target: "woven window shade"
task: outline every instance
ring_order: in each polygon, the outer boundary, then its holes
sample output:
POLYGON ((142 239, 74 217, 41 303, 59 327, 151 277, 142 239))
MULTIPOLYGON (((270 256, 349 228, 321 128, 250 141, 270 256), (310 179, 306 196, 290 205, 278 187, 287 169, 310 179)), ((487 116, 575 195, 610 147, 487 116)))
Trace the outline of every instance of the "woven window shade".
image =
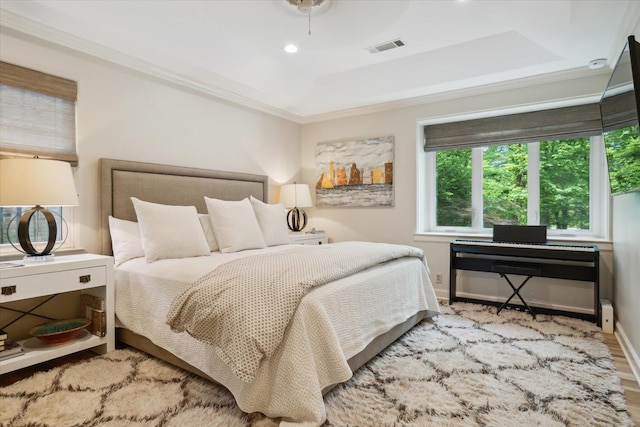
POLYGON ((605 98, 601 101, 602 124, 604 132, 627 127, 637 124, 638 119, 636 110, 635 99, 633 90, 629 91, 605 98))
POLYGON ((600 113, 598 103, 577 106, 471 120, 426 126, 424 128, 425 143, 424 147, 425 151, 430 151, 465 148, 492 145, 566 139, 602 134, 600 113))
POLYGON ((77 86, 75 82, 3 62, 0 62, 0 140, 0 158, 35 157, 65 161, 77 166, 78 159, 76 148, 75 109, 77 94, 77 86))

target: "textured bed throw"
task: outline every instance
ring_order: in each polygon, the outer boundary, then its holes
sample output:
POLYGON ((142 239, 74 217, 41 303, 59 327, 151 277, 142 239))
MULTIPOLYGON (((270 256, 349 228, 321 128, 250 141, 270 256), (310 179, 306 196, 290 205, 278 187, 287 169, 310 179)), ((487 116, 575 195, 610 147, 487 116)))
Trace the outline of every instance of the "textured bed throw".
POLYGON ((422 250, 411 246, 362 242, 345 242, 328 245, 318 246, 301 246, 293 249, 241 258, 224 264, 202 277, 174 300, 167 316, 167 323, 174 332, 187 332, 195 338, 213 346, 218 356, 227 363, 238 378, 249 383, 253 382, 261 362, 272 355, 282 340, 286 328, 303 296, 314 287, 334 281, 394 259, 406 257, 424 258, 422 250))

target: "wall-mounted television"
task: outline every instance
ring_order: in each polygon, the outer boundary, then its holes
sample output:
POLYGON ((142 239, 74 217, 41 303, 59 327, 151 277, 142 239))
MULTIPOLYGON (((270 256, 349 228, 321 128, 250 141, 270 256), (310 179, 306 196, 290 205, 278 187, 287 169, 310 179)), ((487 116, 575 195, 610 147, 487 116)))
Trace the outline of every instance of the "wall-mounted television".
POLYGON ((640 44, 636 41, 634 36, 629 36, 626 44, 615 66, 607 86, 600 101, 600 107, 605 147, 607 155, 607 165, 612 194, 622 193, 640 189, 640 135, 638 129, 640 114, 640 44))

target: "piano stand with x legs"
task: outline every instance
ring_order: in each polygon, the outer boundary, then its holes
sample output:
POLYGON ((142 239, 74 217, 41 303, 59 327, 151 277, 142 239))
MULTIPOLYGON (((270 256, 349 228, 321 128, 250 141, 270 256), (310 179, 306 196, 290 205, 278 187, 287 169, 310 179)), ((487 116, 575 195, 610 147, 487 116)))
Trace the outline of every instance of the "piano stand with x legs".
POLYGON ((497 313, 499 315, 502 309, 506 307, 514 296, 518 297, 526 309, 535 321, 536 317, 536 314, 526 302, 520 294, 520 291, 524 286, 533 276, 527 276, 520 285, 516 288, 509 278, 505 273, 500 273, 500 276, 506 280, 512 289, 513 291, 512 295, 498 308, 497 313))
POLYGON ((450 304, 457 301, 496 305, 499 313, 506 307, 520 309, 525 308, 535 320, 536 314, 558 314, 593 321, 600 327, 599 280, 599 251, 597 246, 593 245, 578 246, 554 244, 537 245, 533 246, 527 245, 501 244, 481 241, 453 240, 450 246, 450 269, 449 300, 450 304), (593 282, 593 314, 574 312, 541 307, 532 307, 526 303, 520 292, 532 277, 540 277, 593 282), (504 303, 461 297, 457 296, 457 270, 475 271, 497 273, 506 280, 513 292, 504 303), (507 275, 517 275, 526 277, 517 287, 507 275), (516 295, 522 304, 513 304, 512 301, 516 295))
POLYGON ((525 301, 519 292, 531 278, 542 273, 542 268, 541 264, 531 263, 502 262, 492 264, 492 271, 498 273, 501 277, 505 279, 513 291, 510 297, 501 305, 497 311, 498 315, 501 310, 507 306, 514 296, 518 296, 523 305, 535 320, 536 317, 534 312, 531 308, 525 301), (514 274, 525 275, 526 277, 517 288, 506 274, 514 274))

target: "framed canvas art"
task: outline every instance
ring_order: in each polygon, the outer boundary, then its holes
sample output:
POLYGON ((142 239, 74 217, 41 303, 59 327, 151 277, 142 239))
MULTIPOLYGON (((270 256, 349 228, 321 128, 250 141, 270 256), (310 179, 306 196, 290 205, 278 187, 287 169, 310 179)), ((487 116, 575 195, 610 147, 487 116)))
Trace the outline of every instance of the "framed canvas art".
POLYGON ((393 165, 394 155, 394 136, 385 136, 365 139, 318 143, 316 153, 316 206, 363 207, 389 207, 394 205, 393 165))

